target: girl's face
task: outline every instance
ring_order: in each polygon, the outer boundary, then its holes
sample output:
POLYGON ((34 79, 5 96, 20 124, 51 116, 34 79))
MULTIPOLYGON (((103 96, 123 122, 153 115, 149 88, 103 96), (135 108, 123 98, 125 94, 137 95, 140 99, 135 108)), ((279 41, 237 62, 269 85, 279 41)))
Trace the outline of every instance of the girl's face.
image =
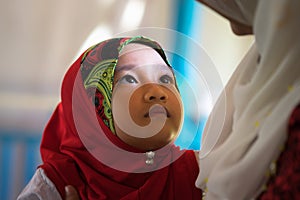
POLYGON ((138 44, 128 44, 121 52, 115 71, 113 95, 112 100, 112 108, 116 133, 118 137, 126 143, 141 150, 154 150, 162 147, 174 140, 177 136, 181 128, 183 115, 182 102, 179 94, 176 88, 174 75, 171 70, 157 52, 153 49, 144 45, 138 44))

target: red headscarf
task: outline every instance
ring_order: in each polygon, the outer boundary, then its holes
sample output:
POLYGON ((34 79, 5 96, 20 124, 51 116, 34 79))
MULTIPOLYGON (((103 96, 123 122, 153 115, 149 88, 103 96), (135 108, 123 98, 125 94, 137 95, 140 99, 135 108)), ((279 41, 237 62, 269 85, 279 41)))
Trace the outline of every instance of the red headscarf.
POLYGON ((116 38, 102 42, 89 49, 76 60, 67 72, 63 81, 61 94, 62 100, 57 107, 44 131, 41 146, 41 152, 43 163, 40 167, 44 169, 47 175, 55 185, 63 199, 64 197, 64 186, 69 185, 75 186, 82 199, 201 199, 201 191, 194 186, 199 170, 193 151, 181 151, 172 144, 156 151, 153 165, 147 165, 145 161, 150 158, 146 154, 126 144, 113 134, 112 126, 109 122, 109 106, 102 105, 109 103, 105 101, 105 96, 109 100, 112 89, 108 87, 108 94, 104 94, 96 87, 92 89, 86 87, 86 79, 93 67, 110 59, 112 64, 112 78, 115 65, 120 49, 125 45, 131 42, 143 43, 155 49, 167 63, 166 57, 158 44, 142 37, 133 38, 116 38), (93 64, 90 67, 86 65, 86 61, 93 64))

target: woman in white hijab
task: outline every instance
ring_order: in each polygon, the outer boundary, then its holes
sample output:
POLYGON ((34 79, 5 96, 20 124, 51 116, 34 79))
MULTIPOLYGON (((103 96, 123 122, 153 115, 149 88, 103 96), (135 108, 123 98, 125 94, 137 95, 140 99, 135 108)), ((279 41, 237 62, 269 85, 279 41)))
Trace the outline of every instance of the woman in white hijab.
POLYGON ((202 148, 199 155, 200 161, 200 173, 195 184, 204 191, 206 199, 295 199, 300 196, 300 90, 300 0, 198 0, 230 20, 233 31, 239 35, 254 33, 255 42, 233 75, 212 112, 204 133, 202 148))

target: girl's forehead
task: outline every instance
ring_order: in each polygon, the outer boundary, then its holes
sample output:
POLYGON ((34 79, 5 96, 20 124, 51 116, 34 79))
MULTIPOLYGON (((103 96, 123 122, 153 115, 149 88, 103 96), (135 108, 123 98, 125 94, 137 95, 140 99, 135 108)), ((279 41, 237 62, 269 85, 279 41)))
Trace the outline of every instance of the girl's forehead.
POLYGON ((116 68, 121 70, 122 69, 127 70, 132 69, 138 67, 146 66, 150 65, 154 66, 158 66, 161 68, 163 67, 168 68, 168 66, 165 61, 158 52, 154 49, 148 46, 140 44, 132 43, 134 44, 129 44, 124 47, 121 51, 119 55, 116 68))
POLYGON ((143 77, 153 77, 156 75, 160 75, 163 73, 170 76, 174 77, 173 71, 167 62, 157 50, 153 48, 143 44, 135 43, 130 43, 123 47, 120 52, 114 72, 114 76, 118 77, 123 75, 127 73, 136 73, 136 75, 140 75, 143 77))

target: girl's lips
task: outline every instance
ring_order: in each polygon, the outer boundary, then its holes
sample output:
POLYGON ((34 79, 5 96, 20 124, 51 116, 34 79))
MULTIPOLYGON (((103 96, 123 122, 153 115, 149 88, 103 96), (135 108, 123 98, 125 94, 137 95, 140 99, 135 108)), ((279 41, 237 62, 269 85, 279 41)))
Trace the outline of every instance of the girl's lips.
POLYGON ((155 105, 151 107, 150 106, 149 112, 147 112, 144 116, 144 117, 149 118, 150 116, 159 115, 163 115, 167 116, 168 119, 170 116, 169 112, 168 111, 164 106, 159 105, 155 105))

